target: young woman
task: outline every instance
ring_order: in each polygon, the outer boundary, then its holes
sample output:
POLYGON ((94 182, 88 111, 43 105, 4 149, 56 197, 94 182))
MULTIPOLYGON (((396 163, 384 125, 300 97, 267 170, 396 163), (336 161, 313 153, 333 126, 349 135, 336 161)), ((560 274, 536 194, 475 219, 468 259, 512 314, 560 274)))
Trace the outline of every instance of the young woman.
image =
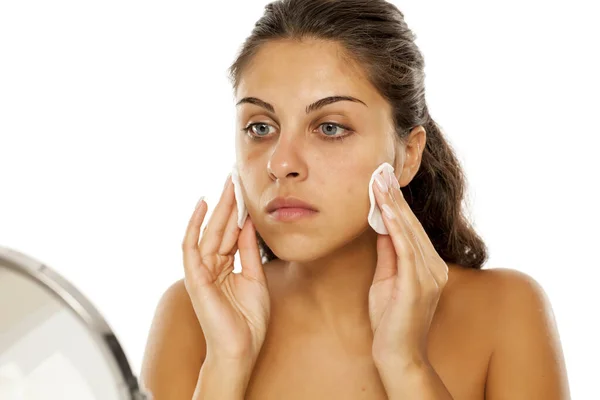
POLYGON ((241 230, 238 226, 238 210, 230 177, 205 229, 200 232, 208 205, 201 200, 192 215, 183 242, 184 279, 172 285, 162 297, 153 322, 143 362, 142 383, 158 400, 175 399, 466 399, 556 400, 570 398, 564 362, 551 308, 543 290, 531 277, 510 269, 482 269, 487 258, 486 247, 461 211, 465 183, 458 160, 428 111, 424 92, 424 61, 400 10, 383 0, 284 0, 270 3, 230 69, 237 106, 236 158, 242 195, 249 214, 241 230), (378 234, 368 222, 370 178, 377 167, 386 162, 393 166, 393 174, 378 174, 372 187, 388 234, 378 234), (242 272, 234 275, 234 254, 239 250, 242 272))

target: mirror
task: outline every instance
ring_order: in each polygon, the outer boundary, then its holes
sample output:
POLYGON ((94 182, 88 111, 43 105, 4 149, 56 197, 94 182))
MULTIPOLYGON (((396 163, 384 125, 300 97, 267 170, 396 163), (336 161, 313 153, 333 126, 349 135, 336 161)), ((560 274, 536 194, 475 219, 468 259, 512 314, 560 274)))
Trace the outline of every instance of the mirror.
POLYGON ((44 399, 79 400, 148 400, 152 397, 140 389, 137 380, 115 335, 100 314, 80 292, 64 278, 43 263, 14 250, 0 247, 0 400, 40 400, 44 399))

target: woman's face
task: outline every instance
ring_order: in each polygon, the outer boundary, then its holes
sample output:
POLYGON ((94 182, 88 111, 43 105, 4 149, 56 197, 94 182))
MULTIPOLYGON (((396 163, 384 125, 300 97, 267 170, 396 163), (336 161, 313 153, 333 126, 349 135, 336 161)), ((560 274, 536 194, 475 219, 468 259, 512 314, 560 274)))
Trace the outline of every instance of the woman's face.
POLYGON ((311 40, 302 43, 282 40, 266 43, 243 72, 236 94, 237 112, 236 157, 245 202, 250 216, 257 230, 276 255, 283 260, 305 262, 325 256, 347 244, 370 228, 367 219, 369 208, 368 184, 372 173, 383 161, 394 165, 396 152, 390 106, 374 89, 359 70, 339 57, 340 46, 336 43, 311 40), (278 196, 293 196, 313 205, 318 212, 293 221, 280 221, 266 210, 268 202, 278 196), (309 105, 329 96, 351 96, 358 101, 339 101, 306 111, 309 105), (242 100, 250 97, 269 104, 265 107, 242 100))

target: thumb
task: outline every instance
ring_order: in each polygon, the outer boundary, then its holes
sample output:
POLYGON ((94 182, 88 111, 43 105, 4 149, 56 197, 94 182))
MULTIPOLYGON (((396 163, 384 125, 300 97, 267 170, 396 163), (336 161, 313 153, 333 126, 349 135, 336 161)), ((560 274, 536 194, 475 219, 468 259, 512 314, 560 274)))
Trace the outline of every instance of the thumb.
POLYGON ((387 279, 397 274, 397 257, 391 237, 388 235, 383 235, 379 234, 377 237, 377 260, 373 283, 387 279))
POLYGON ((241 273, 245 278, 256 280, 266 285, 266 279, 263 268, 257 241, 255 229, 250 217, 248 215, 238 238, 238 246, 240 254, 241 269, 241 273))

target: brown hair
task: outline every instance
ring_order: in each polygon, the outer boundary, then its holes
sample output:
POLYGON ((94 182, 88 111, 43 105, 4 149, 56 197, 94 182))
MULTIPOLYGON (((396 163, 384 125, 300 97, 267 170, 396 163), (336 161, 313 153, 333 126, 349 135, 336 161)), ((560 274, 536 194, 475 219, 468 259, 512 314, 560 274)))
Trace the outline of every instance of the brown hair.
MULTIPOLYGON (((429 114, 425 98, 423 56, 414 41, 416 37, 407 26, 402 12, 394 5, 384 0, 279 0, 266 4, 263 16, 257 21, 251 34, 244 42, 235 61, 229 68, 229 77, 236 92, 242 73, 262 44, 270 40, 285 39, 299 40, 310 38, 334 41, 342 45, 349 60, 354 61, 364 69, 370 82, 391 105, 394 124, 398 140, 405 141, 413 127, 421 125, 426 129, 427 139, 419 170, 409 184, 401 189, 407 201, 428 235, 438 253, 444 261, 472 268, 481 268, 488 257, 486 245, 470 224, 461 208, 465 187, 465 177, 453 150, 445 138, 440 128, 429 114)), ((261 237, 257 234, 264 263, 277 258, 261 237)))

